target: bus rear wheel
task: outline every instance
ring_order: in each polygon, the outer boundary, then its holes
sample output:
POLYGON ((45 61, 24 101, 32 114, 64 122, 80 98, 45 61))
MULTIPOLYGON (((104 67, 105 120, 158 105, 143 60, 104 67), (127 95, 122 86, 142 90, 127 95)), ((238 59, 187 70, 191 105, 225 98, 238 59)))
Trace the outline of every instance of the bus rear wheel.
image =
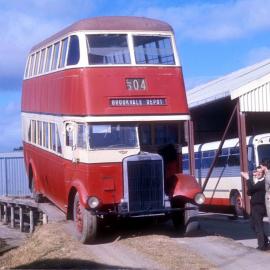
POLYGON ((78 192, 76 194, 74 199, 73 212, 73 218, 75 226, 76 236, 78 240, 82 243, 86 244, 87 243, 93 243, 96 237, 97 231, 97 217, 91 213, 91 212, 84 208, 80 201, 78 192))
POLYGON ((234 213, 236 217, 244 216, 242 215, 244 214, 242 198, 239 192, 237 191, 236 191, 232 193, 230 197, 230 202, 234 209, 234 213))

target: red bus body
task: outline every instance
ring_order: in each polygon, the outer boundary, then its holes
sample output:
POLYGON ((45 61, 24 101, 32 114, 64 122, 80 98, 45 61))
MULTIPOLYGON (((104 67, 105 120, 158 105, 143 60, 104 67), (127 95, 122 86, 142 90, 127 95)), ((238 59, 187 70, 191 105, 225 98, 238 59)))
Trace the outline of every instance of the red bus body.
MULTIPOLYGON (((91 241, 94 237, 97 223, 95 219, 110 215, 122 216, 136 215, 168 214, 185 210, 185 203, 192 202, 201 191, 194 178, 181 175, 179 146, 183 143, 183 122, 189 119, 189 115, 182 73, 178 60, 173 39, 172 29, 165 23, 150 19, 129 17, 110 17, 84 20, 66 29, 33 48, 30 53, 23 83, 22 104, 23 137, 25 162, 29 178, 29 185, 36 197, 42 195, 48 198, 66 213, 67 217, 75 220, 79 239, 83 242, 91 241), (100 40, 108 38, 104 31, 115 40, 127 38, 130 50, 130 60, 124 55, 119 61, 116 54, 111 58, 122 63, 92 65, 87 63, 84 51, 85 34, 89 40, 96 38, 100 40), (147 45, 132 45, 131 40, 137 34, 139 40, 149 40, 153 34, 155 41, 150 44, 158 44, 163 37, 164 44, 176 54, 167 56, 173 64, 137 64, 132 56, 133 50, 146 49, 147 45), (102 145, 102 139, 107 140, 107 133, 113 141, 113 133, 119 140, 120 134, 127 145, 102 145), (72 38, 78 46, 79 54, 77 63, 69 65, 69 58, 72 53, 72 38), (170 153, 163 157, 163 149, 172 144, 177 154, 173 159, 170 153), (56 60, 58 68, 46 71, 46 60, 52 68, 56 60), (150 183, 144 183, 149 180, 159 183, 149 188, 150 183), (170 38, 173 46, 167 45, 170 38), (138 189, 145 184, 144 191, 138 189), (62 56, 66 49, 66 57, 62 56), (150 192, 156 188, 155 194, 150 192), (120 62, 127 61, 128 65, 120 62)), ((104 50, 116 50, 108 45, 103 45, 98 52, 99 59, 104 50)), ((102 56, 103 61, 111 56, 102 56)), ((91 49, 87 56, 91 58, 91 49)), ((163 61, 159 55, 159 61, 163 61)))

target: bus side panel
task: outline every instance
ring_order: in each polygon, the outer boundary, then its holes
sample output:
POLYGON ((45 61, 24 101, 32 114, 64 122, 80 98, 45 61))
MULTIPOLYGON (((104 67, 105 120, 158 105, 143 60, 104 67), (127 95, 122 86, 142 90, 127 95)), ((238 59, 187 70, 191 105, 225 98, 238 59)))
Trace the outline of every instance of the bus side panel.
MULTIPOLYGON (((38 188, 38 192, 40 192, 44 195, 49 199, 58 205, 58 207, 64 210, 66 202, 65 203, 66 193, 64 183, 63 174, 64 166, 63 168, 64 163, 64 159, 55 154, 30 144, 24 143, 24 147, 27 159, 31 160, 35 167, 36 175, 35 181, 37 181, 38 188)), ((27 171, 29 167, 29 162, 27 162, 28 166, 27 171)))

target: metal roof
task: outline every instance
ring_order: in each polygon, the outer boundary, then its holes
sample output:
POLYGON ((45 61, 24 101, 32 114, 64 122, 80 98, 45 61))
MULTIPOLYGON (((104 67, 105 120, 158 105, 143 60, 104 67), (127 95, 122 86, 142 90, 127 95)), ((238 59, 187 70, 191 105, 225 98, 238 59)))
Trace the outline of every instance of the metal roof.
POLYGON ((19 150, 21 151, 6 152, 0 152, 0 158, 12 158, 23 157, 24 155, 23 156, 23 151, 19 150))
POLYGON ((227 97, 231 97, 232 93, 236 93, 234 91, 238 90, 238 93, 243 93, 239 89, 247 85, 252 85, 255 87, 259 84, 261 79, 266 76, 270 77, 269 76, 270 72, 270 59, 266 60, 239 70, 214 80, 202 85, 196 87, 188 91, 187 92, 187 97, 189 108, 192 108, 222 99, 227 97))
POLYGON ((239 88, 232 91, 231 94, 231 98, 234 99, 239 98, 240 106, 240 111, 245 112, 270 112, 270 73, 266 75, 255 81, 253 81, 239 88))

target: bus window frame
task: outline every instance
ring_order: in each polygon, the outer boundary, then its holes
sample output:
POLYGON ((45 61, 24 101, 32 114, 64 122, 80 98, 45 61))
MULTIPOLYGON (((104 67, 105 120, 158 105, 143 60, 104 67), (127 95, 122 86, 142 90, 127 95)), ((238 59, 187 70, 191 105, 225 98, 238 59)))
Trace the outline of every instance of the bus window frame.
POLYGON ((69 40, 70 40, 69 36, 62 38, 60 42, 61 42, 60 46, 59 61, 57 69, 62 69, 66 68, 67 58, 69 46, 69 40), (64 56, 65 58, 63 62, 63 66, 61 66, 62 62, 61 59, 62 61, 63 49, 63 44, 65 40, 67 43, 66 45, 65 56, 64 56))
POLYGON ((51 71, 56 71, 58 68, 59 63, 59 59, 61 48, 61 41, 58 41, 54 43, 53 46, 52 62, 51 65, 51 71))
POLYGON ((83 31, 81 37, 78 33, 78 36, 79 40, 84 39, 81 43, 82 43, 83 47, 81 51, 81 58, 84 59, 83 62, 84 66, 89 67, 113 67, 118 66, 116 67, 123 66, 141 66, 152 67, 150 66, 157 67, 176 67, 180 66, 180 60, 177 51, 174 33, 169 31, 158 31, 160 32, 154 31, 146 31, 148 32, 140 31, 97 31, 83 31), (127 43, 130 54, 130 58, 131 62, 130 64, 98 64, 92 65, 88 63, 87 46, 87 35, 93 34, 126 34, 127 36, 127 43), (165 36, 170 38, 173 52, 173 56, 175 61, 175 65, 155 64, 136 64, 135 57, 135 52, 134 47, 133 36, 137 36, 135 35, 146 36, 165 36))

